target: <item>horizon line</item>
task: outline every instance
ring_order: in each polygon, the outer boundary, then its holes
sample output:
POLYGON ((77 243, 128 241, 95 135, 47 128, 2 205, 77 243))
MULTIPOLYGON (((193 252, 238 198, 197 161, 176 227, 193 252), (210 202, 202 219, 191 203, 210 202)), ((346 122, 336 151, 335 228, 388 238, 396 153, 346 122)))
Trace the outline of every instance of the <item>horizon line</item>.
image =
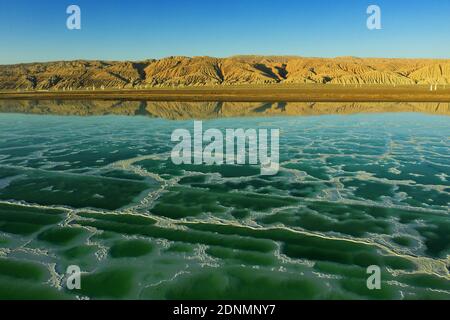
POLYGON ((401 60, 450 60, 450 57, 437 57, 433 58, 427 57, 396 57, 374 56, 354 56, 350 55, 334 56, 306 56, 286 54, 281 55, 271 54, 234 54, 236 55, 224 56, 194 55, 193 56, 185 55, 171 55, 158 58, 130 59, 104 59, 78 58, 63 60, 65 59, 47 60, 37 60, 24 62, 8 63, 0 63, 1 66, 8 66, 46 63, 69 62, 83 61, 92 62, 98 61, 105 62, 138 62, 155 61, 173 58, 187 58, 191 59, 196 58, 203 58, 222 59, 259 57, 260 58, 292 58, 315 59, 346 59, 344 58, 353 59, 378 59, 401 60))

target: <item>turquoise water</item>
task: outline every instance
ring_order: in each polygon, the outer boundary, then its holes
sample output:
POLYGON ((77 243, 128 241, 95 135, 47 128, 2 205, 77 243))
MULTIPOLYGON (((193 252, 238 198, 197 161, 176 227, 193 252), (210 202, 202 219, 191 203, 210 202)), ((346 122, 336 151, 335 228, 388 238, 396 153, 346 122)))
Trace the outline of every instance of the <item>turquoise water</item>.
POLYGON ((0 298, 109 299, 258 299, 450 299, 450 140, 450 117, 410 113, 332 116, 211 119, 203 122, 204 128, 280 128, 280 172, 274 176, 261 176, 259 166, 175 166, 169 158, 173 145, 169 135, 177 128, 193 129, 193 120, 178 121, 135 116, 99 116, 85 117, 9 114, 0 114, 0 298), (77 265, 82 269, 81 290, 67 290, 65 273, 68 265, 77 265), (377 264, 381 269, 382 290, 368 290, 366 267, 377 264))

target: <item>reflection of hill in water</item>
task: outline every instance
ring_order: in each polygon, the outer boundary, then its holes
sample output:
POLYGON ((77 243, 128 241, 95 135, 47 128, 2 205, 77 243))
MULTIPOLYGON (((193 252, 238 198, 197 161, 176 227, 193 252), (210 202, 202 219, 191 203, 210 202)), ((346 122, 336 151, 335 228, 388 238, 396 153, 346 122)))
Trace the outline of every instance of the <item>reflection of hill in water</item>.
POLYGON ((268 116, 322 115, 329 114, 375 113, 398 112, 417 112, 446 115, 450 115, 450 103, 392 103, 382 102, 376 103, 372 102, 364 103, 336 103, 328 102, 324 103, 284 102, 275 103, 223 102, 160 102, 138 101, 101 101, 97 100, 85 101, 63 101, 11 100, 7 101, 1 100, 0 105, 0 112, 42 114, 90 116, 88 115, 143 115, 168 119, 190 119, 194 118, 201 119, 225 117, 268 116))

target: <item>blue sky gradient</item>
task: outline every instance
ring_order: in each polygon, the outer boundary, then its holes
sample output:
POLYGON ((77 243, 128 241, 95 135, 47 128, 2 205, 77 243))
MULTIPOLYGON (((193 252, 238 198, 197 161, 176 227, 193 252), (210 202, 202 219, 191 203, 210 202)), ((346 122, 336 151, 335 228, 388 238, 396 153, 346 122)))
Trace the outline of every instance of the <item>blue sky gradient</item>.
POLYGON ((39 0, 0 0, 0 64, 41 61, 84 59, 125 60, 140 60, 175 55, 198 56, 206 55, 220 57, 242 54, 319 56, 401 57, 450 58, 450 1, 446 0, 310 0, 150 0, 135 1, 101 0, 39 0), (369 31, 366 27, 366 8, 371 4, 378 4, 382 10, 382 30, 369 31), (66 28, 66 8, 71 4, 80 5, 82 12, 82 29, 71 31, 66 28))

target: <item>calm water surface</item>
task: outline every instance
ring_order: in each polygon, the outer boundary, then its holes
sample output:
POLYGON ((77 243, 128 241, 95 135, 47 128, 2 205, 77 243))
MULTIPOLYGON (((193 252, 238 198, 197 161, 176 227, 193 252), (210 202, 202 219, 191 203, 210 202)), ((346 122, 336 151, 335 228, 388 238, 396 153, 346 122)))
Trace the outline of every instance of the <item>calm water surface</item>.
POLYGON ((261 176, 259 167, 226 165, 220 166, 173 165, 170 159, 172 130, 179 128, 193 129, 193 120, 178 108, 173 108, 166 118, 184 120, 171 120, 145 116, 93 116, 89 117, 0 113, 0 298, 64 298, 215 299, 252 298, 287 299, 450 299, 450 140, 450 116, 416 113, 383 113, 344 115, 298 116, 230 117, 204 120, 203 128, 280 128, 280 172, 274 176, 261 176), (79 265, 83 273, 81 290, 69 291, 65 285, 65 270, 70 265, 79 265), (382 273, 382 290, 368 290, 366 268, 371 265, 379 265, 382 273))

